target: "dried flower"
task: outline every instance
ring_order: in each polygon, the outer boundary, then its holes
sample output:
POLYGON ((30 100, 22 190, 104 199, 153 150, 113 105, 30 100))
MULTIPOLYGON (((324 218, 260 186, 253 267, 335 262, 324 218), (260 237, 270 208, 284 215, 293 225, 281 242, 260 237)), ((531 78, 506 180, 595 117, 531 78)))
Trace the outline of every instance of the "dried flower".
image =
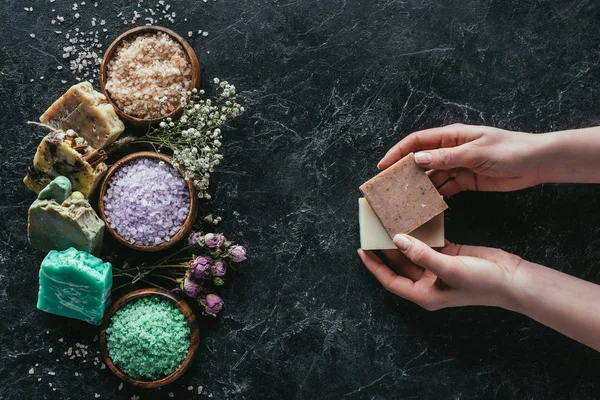
POLYGON ((202 292, 202 288, 200 284, 192 278, 192 277, 188 272, 184 278, 181 288, 185 294, 189 297, 194 298, 198 298, 202 292))
POLYGON ((216 286, 222 286, 224 284, 224 280, 223 279, 219 277, 215 277, 213 280, 213 284, 216 286))
POLYGON ((238 245, 233 245, 229 250, 229 255, 232 261, 238 263, 243 261, 246 260, 246 255, 247 251, 245 247, 238 245))
POLYGON ((203 232, 198 232, 194 231, 192 232, 191 232, 187 239, 187 244, 190 245, 199 245, 201 242, 202 237, 203 239, 203 232))
POLYGON ((208 189, 210 175, 220 163, 223 157, 220 153, 221 141, 221 128, 226 122, 235 118, 245 110, 236 101, 235 86, 223 81, 215 79, 217 85, 215 99, 201 99, 200 96, 204 95, 204 90, 189 93, 184 90, 180 102, 184 109, 182 118, 177 121, 168 121, 151 130, 145 135, 135 141, 152 144, 160 149, 167 148, 173 151, 173 163, 176 168, 180 166, 184 167, 186 172, 184 178, 191 181, 198 191, 198 197, 209 199, 208 189))
POLYGON ((224 303, 222 299, 218 295, 214 294, 208 294, 204 301, 205 313, 214 317, 221 311, 224 303))
POLYGON ((205 235, 204 241, 206 246, 210 248, 217 248, 221 247, 224 243, 225 242, 225 238, 223 234, 221 233, 209 233, 205 235))
POLYGON ((195 258, 193 262, 190 265, 190 270, 194 278, 199 279, 205 278, 209 274, 211 267, 211 259, 207 257, 200 256, 195 258))
POLYGON ((217 259, 212 263, 211 268, 211 272, 213 276, 219 277, 224 276, 227 270, 227 263, 223 260, 221 259, 217 259))

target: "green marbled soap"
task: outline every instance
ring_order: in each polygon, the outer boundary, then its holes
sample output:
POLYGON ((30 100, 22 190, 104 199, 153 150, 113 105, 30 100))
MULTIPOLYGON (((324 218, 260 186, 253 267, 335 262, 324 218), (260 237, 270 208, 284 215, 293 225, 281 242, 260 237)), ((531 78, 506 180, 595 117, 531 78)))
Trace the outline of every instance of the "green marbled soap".
POLYGON ((71 318, 78 319, 97 325, 101 324, 105 311, 110 303, 110 296, 112 285, 112 265, 84 251, 79 251, 73 248, 62 251, 51 250, 42 262, 39 274, 39 290, 37 308, 43 311, 71 318))

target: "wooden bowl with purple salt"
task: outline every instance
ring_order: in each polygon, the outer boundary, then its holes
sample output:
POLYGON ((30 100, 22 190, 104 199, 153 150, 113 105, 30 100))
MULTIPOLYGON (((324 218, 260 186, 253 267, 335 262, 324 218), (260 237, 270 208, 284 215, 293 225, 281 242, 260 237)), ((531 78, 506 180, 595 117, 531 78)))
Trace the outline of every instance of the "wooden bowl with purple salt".
POLYGON ((100 89, 115 109, 120 118, 136 126, 148 126, 169 118, 175 119, 181 115, 183 110, 180 104, 181 92, 199 88, 201 80, 199 61, 193 49, 185 39, 170 29, 158 26, 140 26, 127 31, 117 37, 107 49, 100 66, 100 89))
POLYGON ((183 169, 174 167, 169 156, 159 153, 146 151, 133 153, 122 158, 109 169, 101 185, 99 197, 99 215, 106 224, 106 228, 115 239, 126 246, 139 251, 150 252, 162 251, 171 247, 187 237, 195 220, 197 211, 197 193, 191 181, 184 179, 185 173, 183 169))

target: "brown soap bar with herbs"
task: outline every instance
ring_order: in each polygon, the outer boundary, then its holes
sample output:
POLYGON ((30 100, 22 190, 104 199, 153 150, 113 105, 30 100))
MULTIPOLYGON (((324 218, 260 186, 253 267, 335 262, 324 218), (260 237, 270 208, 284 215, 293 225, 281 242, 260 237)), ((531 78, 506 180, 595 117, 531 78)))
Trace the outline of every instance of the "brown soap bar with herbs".
POLYGON ((71 87, 68 91, 52 104, 40 118, 40 122, 51 126, 56 129, 65 131, 72 129, 94 149, 102 149, 115 141, 124 130, 124 125, 117 115, 113 107, 102 93, 95 91, 90 82, 82 82, 71 87))
POLYGON ((410 153, 390 167, 360 186, 360 190, 368 202, 387 232, 392 238, 397 234, 403 233, 408 234, 448 208, 445 202, 423 169, 415 162, 414 154, 410 153))

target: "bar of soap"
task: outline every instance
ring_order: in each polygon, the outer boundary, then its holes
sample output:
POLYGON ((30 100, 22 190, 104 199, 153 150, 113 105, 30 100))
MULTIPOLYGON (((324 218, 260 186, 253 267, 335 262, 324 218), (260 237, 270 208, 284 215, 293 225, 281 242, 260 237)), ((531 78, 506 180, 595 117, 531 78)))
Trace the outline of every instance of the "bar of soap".
POLYGON ((398 233, 406 234, 411 232, 447 209, 447 205, 423 169, 414 161, 414 154, 410 153, 390 167, 360 186, 360 190, 370 205, 390 237, 394 237, 398 233))
MULTIPOLYGON (((359 198, 359 214, 360 236, 360 245, 363 250, 374 250, 397 249, 392 240, 367 201, 363 198, 359 198)), ((409 235, 418 239, 431 247, 444 247, 444 215, 442 212, 415 230, 409 233, 409 235)))
POLYGON ((71 318, 82 320, 95 325, 100 325, 106 310, 110 303, 110 296, 112 285, 112 265, 88 253, 71 248, 63 251, 54 250, 48 253, 42 262, 39 274, 39 290, 37 308, 43 311, 71 318))
POLYGON ((38 196, 37 200, 30 206, 28 214, 28 235, 31 245, 43 251, 58 250, 65 250, 72 247, 78 250, 96 254, 101 250, 105 226, 104 222, 100 219, 89 203, 80 192, 71 193, 69 180, 64 177, 60 176, 52 181, 38 196), (68 192, 58 189, 66 189, 68 185, 68 192), (62 184, 66 188, 60 188, 62 184))
POLYGON ((81 192, 87 199, 107 171, 107 167, 103 160, 104 158, 73 130, 68 131, 54 131, 45 136, 38 147, 31 167, 29 167, 24 182, 29 188, 38 193, 57 176, 64 176, 70 180, 73 190, 81 192))
POLYGON ((95 149, 101 149, 115 141, 125 128, 123 123, 118 117, 113 107, 102 93, 96 92, 90 82, 82 82, 69 88, 67 92, 52 104, 40 118, 40 122, 64 131, 71 129, 75 131, 95 149))

